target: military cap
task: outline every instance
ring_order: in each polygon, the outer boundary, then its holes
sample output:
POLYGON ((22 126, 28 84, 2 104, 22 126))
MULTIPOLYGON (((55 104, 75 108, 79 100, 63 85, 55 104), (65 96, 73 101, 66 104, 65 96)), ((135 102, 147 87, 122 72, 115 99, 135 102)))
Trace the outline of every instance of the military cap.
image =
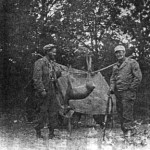
POLYGON ((115 47, 114 52, 119 51, 125 51, 125 47, 123 45, 119 45, 115 47))
POLYGON ((43 50, 46 50, 44 51, 49 50, 50 50, 54 47, 56 46, 53 44, 47 44, 49 45, 45 45, 43 48, 43 50))

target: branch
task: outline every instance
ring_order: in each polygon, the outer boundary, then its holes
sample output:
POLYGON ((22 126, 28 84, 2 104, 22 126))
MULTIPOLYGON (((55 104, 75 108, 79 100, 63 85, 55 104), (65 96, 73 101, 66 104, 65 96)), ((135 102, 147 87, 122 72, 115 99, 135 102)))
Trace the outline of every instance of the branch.
POLYGON ((75 39, 83 44, 83 46, 84 46, 90 50, 92 49, 82 41, 82 38, 78 39, 75 35, 74 37, 75 39))
POLYGON ((47 4, 47 6, 51 5, 50 9, 59 1, 57 0, 50 0, 47 4))
POLYGON ((143 5, 146 6, 148 4, 149 0, 145 1, 147 0, 143 0, 143 5))

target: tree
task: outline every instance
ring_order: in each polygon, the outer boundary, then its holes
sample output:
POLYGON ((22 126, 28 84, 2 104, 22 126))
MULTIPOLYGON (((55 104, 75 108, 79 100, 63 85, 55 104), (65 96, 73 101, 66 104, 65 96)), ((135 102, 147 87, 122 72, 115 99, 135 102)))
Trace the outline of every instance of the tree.
POLYGON ((2 60, 3 58, 2 65, 3 63, 2 72, 3 73, 2 80, 2 104, 4 104, 3 110, 4 109, 6 109, 7 105, 8 98, 7 97, 8 93, 9 79, 9 68, 8 63, 9 65, 8 54, 9 56, 8 47, 8 33, 7 28, 9 27, 8 24, 8 17, 7 15, 9 11, 8 8, 8 2, 7 0, 2 2, 1 13, 1 17, 0 17, 2 22, 1 27, 0 33, 1 35, 1 41, 0 39, 2 46, 1 44, 2 48, 2 60))
MULTIPOLYGON (((87 48, 90 53, 92 53, 95 61, 94 64, 94 69, 98 69, 101 65, 102 60, 104 55, 102 39, 107 35, 109 34, 108 30, 111 25, 109 8, 111 7, 112 3, 111 1, 105 1, 101 0, 101 1, 96 0, 92 1, 78 1, 80 0, 70 1, 69 0, 64 3, 62 3, 62 6, 60 10, 54 15, 56 19, 52 20, 55 25, 56 31, 56 40, 61 50, 60 53, 69 55, 68 65, 69 63, 75 67, 79 66, 83 67, 81 63, 79 65, 79 59, 85 59, 85 54, 81 53, 80 46, 82 47, 83 46, 87 48), (95 62, 101 62, 99 63, 95 65, 95 62), (77 61, 74 61, 74 57, 75 57, 77 61), (78 57, 75 56, 78 55, 78 57)), ((67 56, 63 59, 68 58, 67 56)))
POLYGON ((114 19, 114 24, 116 24, 117 28, 119 28, 123 33, 124 34, 128 34, 130 37, 129 43, 128 43, 133 51, 135 56, 136 56, 140 63, 143 71, 146 70, 149 65, 147 60, 150 59, 150 47, 149 43, 150 37, 149 39, 150 33, 150 29, 149 25, 150 21, 150 11, 149 6, 150 8, 150 2, 147 0, 141 0, 143 1, 137 0, 128 1, 130 0, 124 0, 120 1, 116 0, 115 3, 115 7, 119 9, 117 10, 120 10, 120 13, 116 13, 114 19))
MULTIPOLYGON (((149 24, 150 18, 149 1, 143 0, 144 1, 134 0, 131 1, 127 0, 113 0, 115 1, 107 0, 73 0, 75 1, 67 0, 27 0, 29 1, 21 0, 9 0, 1 1, 0 10, 1 10, 0 17, 1 22, 0 27, 1 43, 2 51, 0 53, 3 57, 3 70, 2 68, 3 76, 2 80, 4 85, 3 91, 4 99, 8 99, 8 93, 13 93, 15 98, 18 92, 17 89, 22 89, 32 76, 32 69, 34 60, 32 53, 36 52, 43 54, 42 50, 44 45, 51 43, 56 44, 58 51, 56 58, 59 63, 81 69, 87 70, 86 65, 86 56, 88 52, 93 58, 92 66, 93 65, 92 69, 95 70, 102 68, 115 62, 115 58, 113 57, 113 50, 116 45, 120 43, 126 47, 129 55, 133 54, 140 63, 143 71, 148 72, 147 66, 149 66, 149 56, 150 58, 149 41, 150 29, 149 24)), ((108 80, 111 72, 110 70, 104 74, 108 80)))

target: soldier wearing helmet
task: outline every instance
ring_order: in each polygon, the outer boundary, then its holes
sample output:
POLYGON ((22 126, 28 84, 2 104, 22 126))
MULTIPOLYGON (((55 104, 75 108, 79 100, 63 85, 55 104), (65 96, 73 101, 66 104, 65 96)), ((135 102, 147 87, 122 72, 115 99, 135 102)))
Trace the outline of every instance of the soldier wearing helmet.
POLYGON ((54 136, 54 129, 57 125, 58 124, 57 119, 57 115, 59 107, 56 100, 56 91, 55 80, 61 76, 61 71, 59 67, 54 61, 56 54, 56 49, 55 45, 51 44, 49 44, 43 47, 45 54, 46 55, 42 58, 37 60, 34 65, 33 78, 34 83, 34 87, 36 91, 37 103, 38 101, 40 112, 40 116, 35 127, 36 133, 37 138, 43 138, 41 134, 41 130, 47 123, 47 125, 49 129, 49 138, 53 138, 54 136))
POLYGON ((142 74, 139 65, 137 61, 133 59, 125 57, 126 51, 124 46, 122 45, 118 45, 114 50, 115 55, 118 61, 117 62, 113 67, 112 76, 111 74, 110 83, 110 92, 111 94, 115 94, 117 101, 116 101, 118 116, 119 114, 121 124, 121 128, 125 136, 128 135, 134 134, 135 129, 132 127, 134 126, 133 121, 133 108, 136 97, 136 91, 142 79, 142 74))

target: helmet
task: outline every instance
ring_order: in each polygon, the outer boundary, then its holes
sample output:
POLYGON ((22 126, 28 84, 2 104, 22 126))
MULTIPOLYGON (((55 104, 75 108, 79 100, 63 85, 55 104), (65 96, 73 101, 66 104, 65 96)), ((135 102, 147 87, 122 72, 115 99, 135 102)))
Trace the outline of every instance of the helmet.
POLYGON ((119 45, 115 47, 114 52, 119 51, 125 51, 125 47, 123 45, 119 45))
POLYGON ((50 50, 54 47, 56 46, 53 44, 47 44, 49 45, 45 45, 43 48, 43 50, 48 51, 46 50, 50 50))

